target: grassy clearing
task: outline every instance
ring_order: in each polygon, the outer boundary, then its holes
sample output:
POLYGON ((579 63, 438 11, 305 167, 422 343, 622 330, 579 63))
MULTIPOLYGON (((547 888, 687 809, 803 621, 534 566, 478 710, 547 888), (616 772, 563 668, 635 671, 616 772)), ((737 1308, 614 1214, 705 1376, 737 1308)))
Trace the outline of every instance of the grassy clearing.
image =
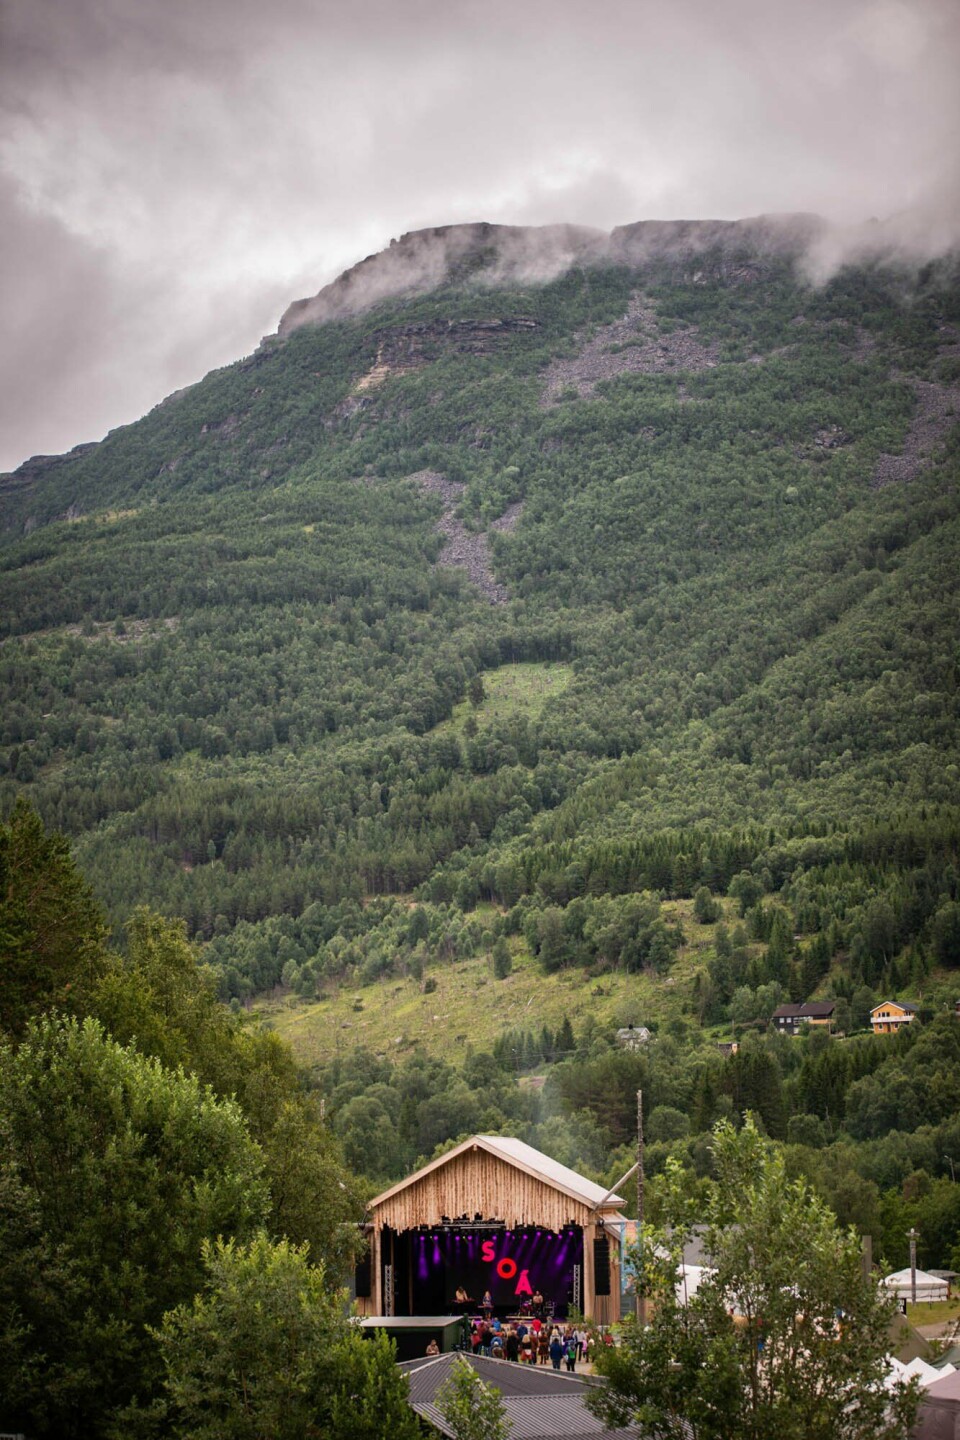
POLYGON ((480 728, 507 721, 519 715, 531 720, 537 719, 548 702, 565 691, 573 681, 573 668, 567 664, 547 662, 522 662, 503 666, 483 674, 485 697, 480 706, 474 706, 468 698, 456 706, 451 717, 437 725, 432 733, 462 735, 468 719, 472 716, 480 728))
POLYGON ((491 963, 486 956, 428 970, 437 988, 425 994, 420 983, 410 978, 391 977, 369 988, 344 990, 329 999, 307 1003, 292 999, 258 1005, 260 1017, 291 1043, 299 1059, 308 1066, 321 1064, 359 1045, 381 1054, 400 1056, 420 1044, 430 1053, 455 1062, 468 1046, 487 1051, 499 1033, 512 1028, 539 1032, 545 1024, 555 1030, 568 1015, 576 1031, 589 1013, 603 1026, 625 1023, 635 1015, 638 1021, 651 1013, 653 983, 645 976, 608 975, 597 980, 585 978, 581 970, 571 970, 547 977, 528 953, 515 956, 513 972, 503 981, 494 980, 491 963))
POLYGON ((489 955, 427 968, 425 979, 435 981, 437 988, 428 994, 413 977, 389 976, 369 988, 345 987, 325 999, 308 1002, 293 996, 257 1003, 254 1014, 291 1044, 301 1063, 314 1068, 360 1045, 379 1054, 399 1057, 420 1045, 429 1053, 453 1062, 463 1057, 467 1046, 487 1051, 500 1033, 511 1028, 539 1032, 545 1025, 555 1031, 567 1016, 577 1032, 589 1015, 602 1030, 655 1021, 661 1029, 682 1016, 695 971, 701 967, 714 927, 697 925, 689 901, 665 902, 665 918, 681 917, 687 939, 667 977, 613 972, 590 978, 580 968, 545 975, 518 937, 512 940, 513 970, 505 980, 495 980, 489 955))
POLYGON ((907 1319, 915 1326, 926 1326, 949 1323, 960 1320, 960 1296, 955 1295, 952 1299, 932 1302, 919 1302, 915 1305, 908 1302, 907 1309, 907 1319))

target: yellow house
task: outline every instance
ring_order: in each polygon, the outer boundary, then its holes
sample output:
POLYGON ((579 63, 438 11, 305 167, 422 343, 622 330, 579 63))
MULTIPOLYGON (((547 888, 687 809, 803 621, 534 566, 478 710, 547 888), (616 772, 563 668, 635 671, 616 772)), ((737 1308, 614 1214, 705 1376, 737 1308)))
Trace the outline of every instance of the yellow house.
POLYGON ((900 1002, 887 1000, 871 1009, 871 1023, 874 1034, 893 1034, 903 1026, 910 1023, 916 1018, 917 1006, 907 1002, 900 1002))

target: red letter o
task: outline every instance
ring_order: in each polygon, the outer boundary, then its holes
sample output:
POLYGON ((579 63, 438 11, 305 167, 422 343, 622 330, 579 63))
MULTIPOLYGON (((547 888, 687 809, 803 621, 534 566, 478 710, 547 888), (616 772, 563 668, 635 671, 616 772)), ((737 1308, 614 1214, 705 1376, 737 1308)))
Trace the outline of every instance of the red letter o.
POLYGON ((496 1268, 498 1274, 502 1279, 509 1280, 516 1276, 518 1267, 515 1261, 509 1257, 504 1257, 498 1261, 496 1268))

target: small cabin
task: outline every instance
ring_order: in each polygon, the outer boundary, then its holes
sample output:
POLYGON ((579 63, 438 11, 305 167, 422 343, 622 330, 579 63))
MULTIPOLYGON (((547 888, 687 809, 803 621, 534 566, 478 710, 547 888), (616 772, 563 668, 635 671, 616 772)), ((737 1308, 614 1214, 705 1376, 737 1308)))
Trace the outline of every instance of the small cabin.
POLYGON ((629 1050, 638 1050, 648 1043, 652 1037, 649 1029, 644 1025, 636 1026, 630 1025, 620 1028, 616 1032, 617 1043, 622 1047, 629 1050))

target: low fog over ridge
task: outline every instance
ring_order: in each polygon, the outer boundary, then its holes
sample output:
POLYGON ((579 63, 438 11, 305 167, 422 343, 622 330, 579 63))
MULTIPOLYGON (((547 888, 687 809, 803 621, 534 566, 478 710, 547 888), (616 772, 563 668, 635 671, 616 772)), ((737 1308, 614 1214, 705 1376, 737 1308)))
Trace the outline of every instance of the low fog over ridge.
MULTIPOLYGON (((658 259, 690 267, 690 277, 696 277, 698 257, 715 256, 728 263, 766 257, 794 260, 803 278, 820 286, 846 264, 869 261, 913 268, 940 257, 960 252, 960 209, 941 196, 935 209, 906 211, 889 219, 845 226, 810 213, 765 214, 742 219, 643 220, 606 229, 564 223, 530 226, 478 222, 453 224, 409 231, 345 270, 311 297, 295 300, 282 312, 277 331, 265 336, 261 344, 277 343, 303 325, 349 319, 395 296, 422 294, 451 281, 483 286, 548 284, 573 268, 609 263, 636 266, 658 259)), ((47 459, 42 453, 22 462, 25 468, 47 459)), ((87 450, 88 442, 82 435, 75 451, 87 450)), ((237 352, 224 358, 226 364, 242 357, 237 352)))
POLYGON ((454 279, 466 279, 483 286, 548 283, 572 268, 604 263, 637 266, 655 258, 692 262, 709 252, 725 256, 750 254, 794 259, 809 282, 823 284, 845 264, 866 261, 918 265, 957 249, 960 231, 949 216, 932 225, 911 214, 852 226, 839 226, 815 215, 786 213, 731 220, 645 220, 615 227, 609 232, 579 225, 509 226, 482 222, 435 227, 408 232, 347 270, 313 296, 292 302, 281 317, 277 333, 281 338, 301 326, 348 318, 396 295, 424 293, 454 279))
MULTIPOLYGON (((161 7, 134 0, 8 0, 0 12, 0 259, 6 280, 0 370, 0 470, 31 453, 65 448, 142 414, 155 400, 253 348, 293 297, 310 293, 403 230, 481 219, 508 225, 612 227, 642 216, 737 216, 786 211, 817 212, 840 224, 910 211, 916 218, 920 252, 957 219, 956 178, 960 114, 960 11, 955 0, 733 0, 723 7, 706 0, 612 0, 588 8, 574 0, 418 0, 414 3, 256 0, 166 0, 161 7)), ((838 262, 832 239, 811 268, 822 275, 838 262)))

